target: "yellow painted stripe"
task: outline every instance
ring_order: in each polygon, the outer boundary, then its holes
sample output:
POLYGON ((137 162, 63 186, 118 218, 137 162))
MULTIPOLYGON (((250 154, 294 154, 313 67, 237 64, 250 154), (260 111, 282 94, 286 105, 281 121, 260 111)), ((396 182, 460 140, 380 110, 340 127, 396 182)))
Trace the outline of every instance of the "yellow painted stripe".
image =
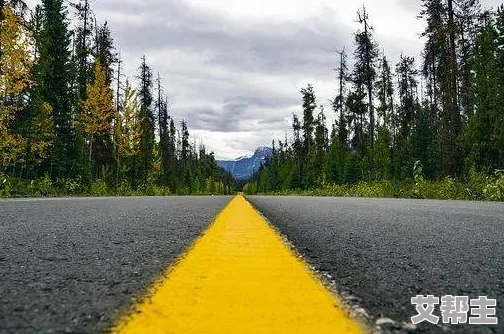
POLYGON ((333 296, 284 243, 279 236, 242 196, 236 196, 220 214, 211 226, 177 265, 167 271, 165 278, 153 287, 149 296, 138 306, 136 312, 120 320, 113 332, 121 334, 162 333, 192 334, 196 333, 215 334, 276 333, 363 333, 362 327, 347 316, 341 302, 333 296))

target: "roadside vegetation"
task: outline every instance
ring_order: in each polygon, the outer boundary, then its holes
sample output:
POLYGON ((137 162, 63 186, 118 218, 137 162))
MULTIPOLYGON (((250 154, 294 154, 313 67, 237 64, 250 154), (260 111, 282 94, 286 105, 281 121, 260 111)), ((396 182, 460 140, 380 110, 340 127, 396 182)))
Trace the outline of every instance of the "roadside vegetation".
POLYGON ((361 197, 394 198, 430 199, 451 200, 494 201, 504 201, 504 173, 499 173, 494 176, 486 176, 479 174, 473 174, 470 178, 462 180, 458 180, 448 177, 440 181, 428 181, 424 179, 416 181, 412 180, 394 181, 390 180, 376 181, 363 181, 353 184, 324 184, 317 188, 305 190, 297 189, 287 189, 265 192, 258 191, 250 184, 245 187, 244 192, 248 194, 278 195, 285 196, 297 195, 306 196, 337 197, 361 197))
POLYGON ((332 104, 335 121, 328 125, 326 111, 317 102, 313 85, 302 88, 302 115, 293 114, 291 139, 273 141, 274 152, 271 161, 243 188, 245 193, 388 197, 481 200, 504 200, 504 62, 504 6, 494 10, 483 10, 478 0, 422 0, 420 18, 426 21, 426 28, 422 35, 425 44, 420 63, 413 56, 401 55, 393 67, 374 37, 370 19, 364 7, 356 15, 361 28, 354 33, 353 57, 349 57, 344 47, 337 55, 337 92, 332 104))
POLYGON ((203 143, 197 144, 191 139, 186 121, 176 120, 170 115, 169 100, 164 90, 162 79, 149 67, 146 57, 141 57, 134 83, 124 76, 124 64, 116 47, 107 23, 97 20, 88 0, 75 1, 66 6, 62 0, 43 0, 34 8, 29 8, 23 0, 0 1, 0 197, 86 195, 100 196, 107 195, 227 194, 234 190, 234 180, 217 166, 213 153, 207 151, 203 143))

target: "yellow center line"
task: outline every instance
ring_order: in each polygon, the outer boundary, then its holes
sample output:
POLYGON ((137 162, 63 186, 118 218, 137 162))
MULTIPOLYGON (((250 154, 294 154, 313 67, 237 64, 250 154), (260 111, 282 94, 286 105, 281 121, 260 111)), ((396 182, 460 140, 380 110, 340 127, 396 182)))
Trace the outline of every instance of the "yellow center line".
POLYGON ((119 334, 164 333, 190 334, 197 333, 236 334, 255 333, 363 333, 363 326, 348 317, 341 302, 331 294, 307 267, 284 243, 280 237, 242 196, 237 196, 225 208, 206 232, 174 267, 167 271, 164 279, 151 288, 149 297, 139 304, 136 312, 120 320, 113 332, 119 334))

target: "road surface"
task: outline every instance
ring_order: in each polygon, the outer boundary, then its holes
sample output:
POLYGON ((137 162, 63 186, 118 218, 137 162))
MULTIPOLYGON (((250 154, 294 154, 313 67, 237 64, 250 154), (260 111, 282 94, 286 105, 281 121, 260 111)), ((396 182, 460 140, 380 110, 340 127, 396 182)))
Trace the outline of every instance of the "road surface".
MULTIPOLYGON (((176 295, 181 316, 193 317, 197 308, 184 307, 185 303, 230 308, 229 300, 243 293, 243 305, 236 307, 235 317, 255 315, 257 320, 242 325, 250 328, 261 323, 254 312, 279 312, 283 307, 268 307, 266 302, 282 304, 285 309, 296 307, 301 320, 316 303, 315 315, 332 313, 323 305, 328 298, 283 247, 281 239, 276 240, 268 223, 251 213, 244 201, 230 201, 231 197, 173 197, 169 198, 124 198, 9 200, 0 201, 0 333, 109 333, 115 324, 134 306, 150 320, 148 312, 162 314, 166 297, 157 311, 146 311, 156 300, 152 284, 160 280, 168 291, 166 296, 176 295), (318 298, 306 299, 306 310, 299 303, 304 291, 315 291, 318 298), (297 293, 291 289, 298 286, 307 287, 297 293), (259 304, 249 304, 251 300, 263 301, 259 304), (177 270, 166 271, 173 264, 177 270), (181 262, 173 262, 183 254, 181 262), (213 290, 216 286, 225 291, 213 290)), ((247 197, 249 201, 268 219, 270 224, 288 239, 307 262, 320 272, 331 276, 341 301, 366 312, 371 325, 379 318, 385 333, 504 333, 504 204, 495 203, 378 199, 273 197, 247 197), (449 294, 476 297, 484 295, 497 300, 497 315, 501 323, 496 326, 440 325, 420 325, 415 328, 405 324, 416 312, 409 299, 419 294, 441 296, 449 294)), ((235 333, 242 333, 239 326, 232 326, 235 333)), ((137 324, 132 324, 132 332, 138 332, 137 324)), ((317 320, 316 324, 322 328, 325 322, 317 320)), ((214 313, 214 320, 223 313, 214 313)))
POLYGON ((23 200, 12 200, 0 201, 0 334, 31 333, 99 333, 107 330, 121 311, 136 297, 180 254, 195 240, 229 201, 230 197, 188 198, 122 198, 23 200))
POLYGON ((250 201, 287 237, 315 268, 332 276, 338 289, 355 297, 355 302, 362 307, 374 318, 384 317, 393 320, 398 324, 388 326, 391 330, 402 329, 400 324, 417 314, 409 299, 417 295, 434 295, 439 297, 446 295, 477 297, 486 296, 497 300, 497 312, 500 322, 498 326, 453 325, 449 326, 419 325, 415 332, 424 333, 504 333, 504 203, 499 203, 390 199, 321 198, 291 197, 248 197, 250 201))

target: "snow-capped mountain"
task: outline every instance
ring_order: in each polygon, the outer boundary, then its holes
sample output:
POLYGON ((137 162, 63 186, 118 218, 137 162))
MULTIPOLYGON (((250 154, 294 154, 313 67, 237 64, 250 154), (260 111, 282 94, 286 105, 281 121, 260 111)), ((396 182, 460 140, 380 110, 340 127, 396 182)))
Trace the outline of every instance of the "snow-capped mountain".
POLYGON ((246 156, 230 161, 217 161, 217 165, 228 172, 233 176, 235 180, 240 181, 245 181, 250 179, 260 168, 263 165, 271 158, 273 150, 268 147, 261 147, 257 149, 252 157, 246 157, 246 156))

